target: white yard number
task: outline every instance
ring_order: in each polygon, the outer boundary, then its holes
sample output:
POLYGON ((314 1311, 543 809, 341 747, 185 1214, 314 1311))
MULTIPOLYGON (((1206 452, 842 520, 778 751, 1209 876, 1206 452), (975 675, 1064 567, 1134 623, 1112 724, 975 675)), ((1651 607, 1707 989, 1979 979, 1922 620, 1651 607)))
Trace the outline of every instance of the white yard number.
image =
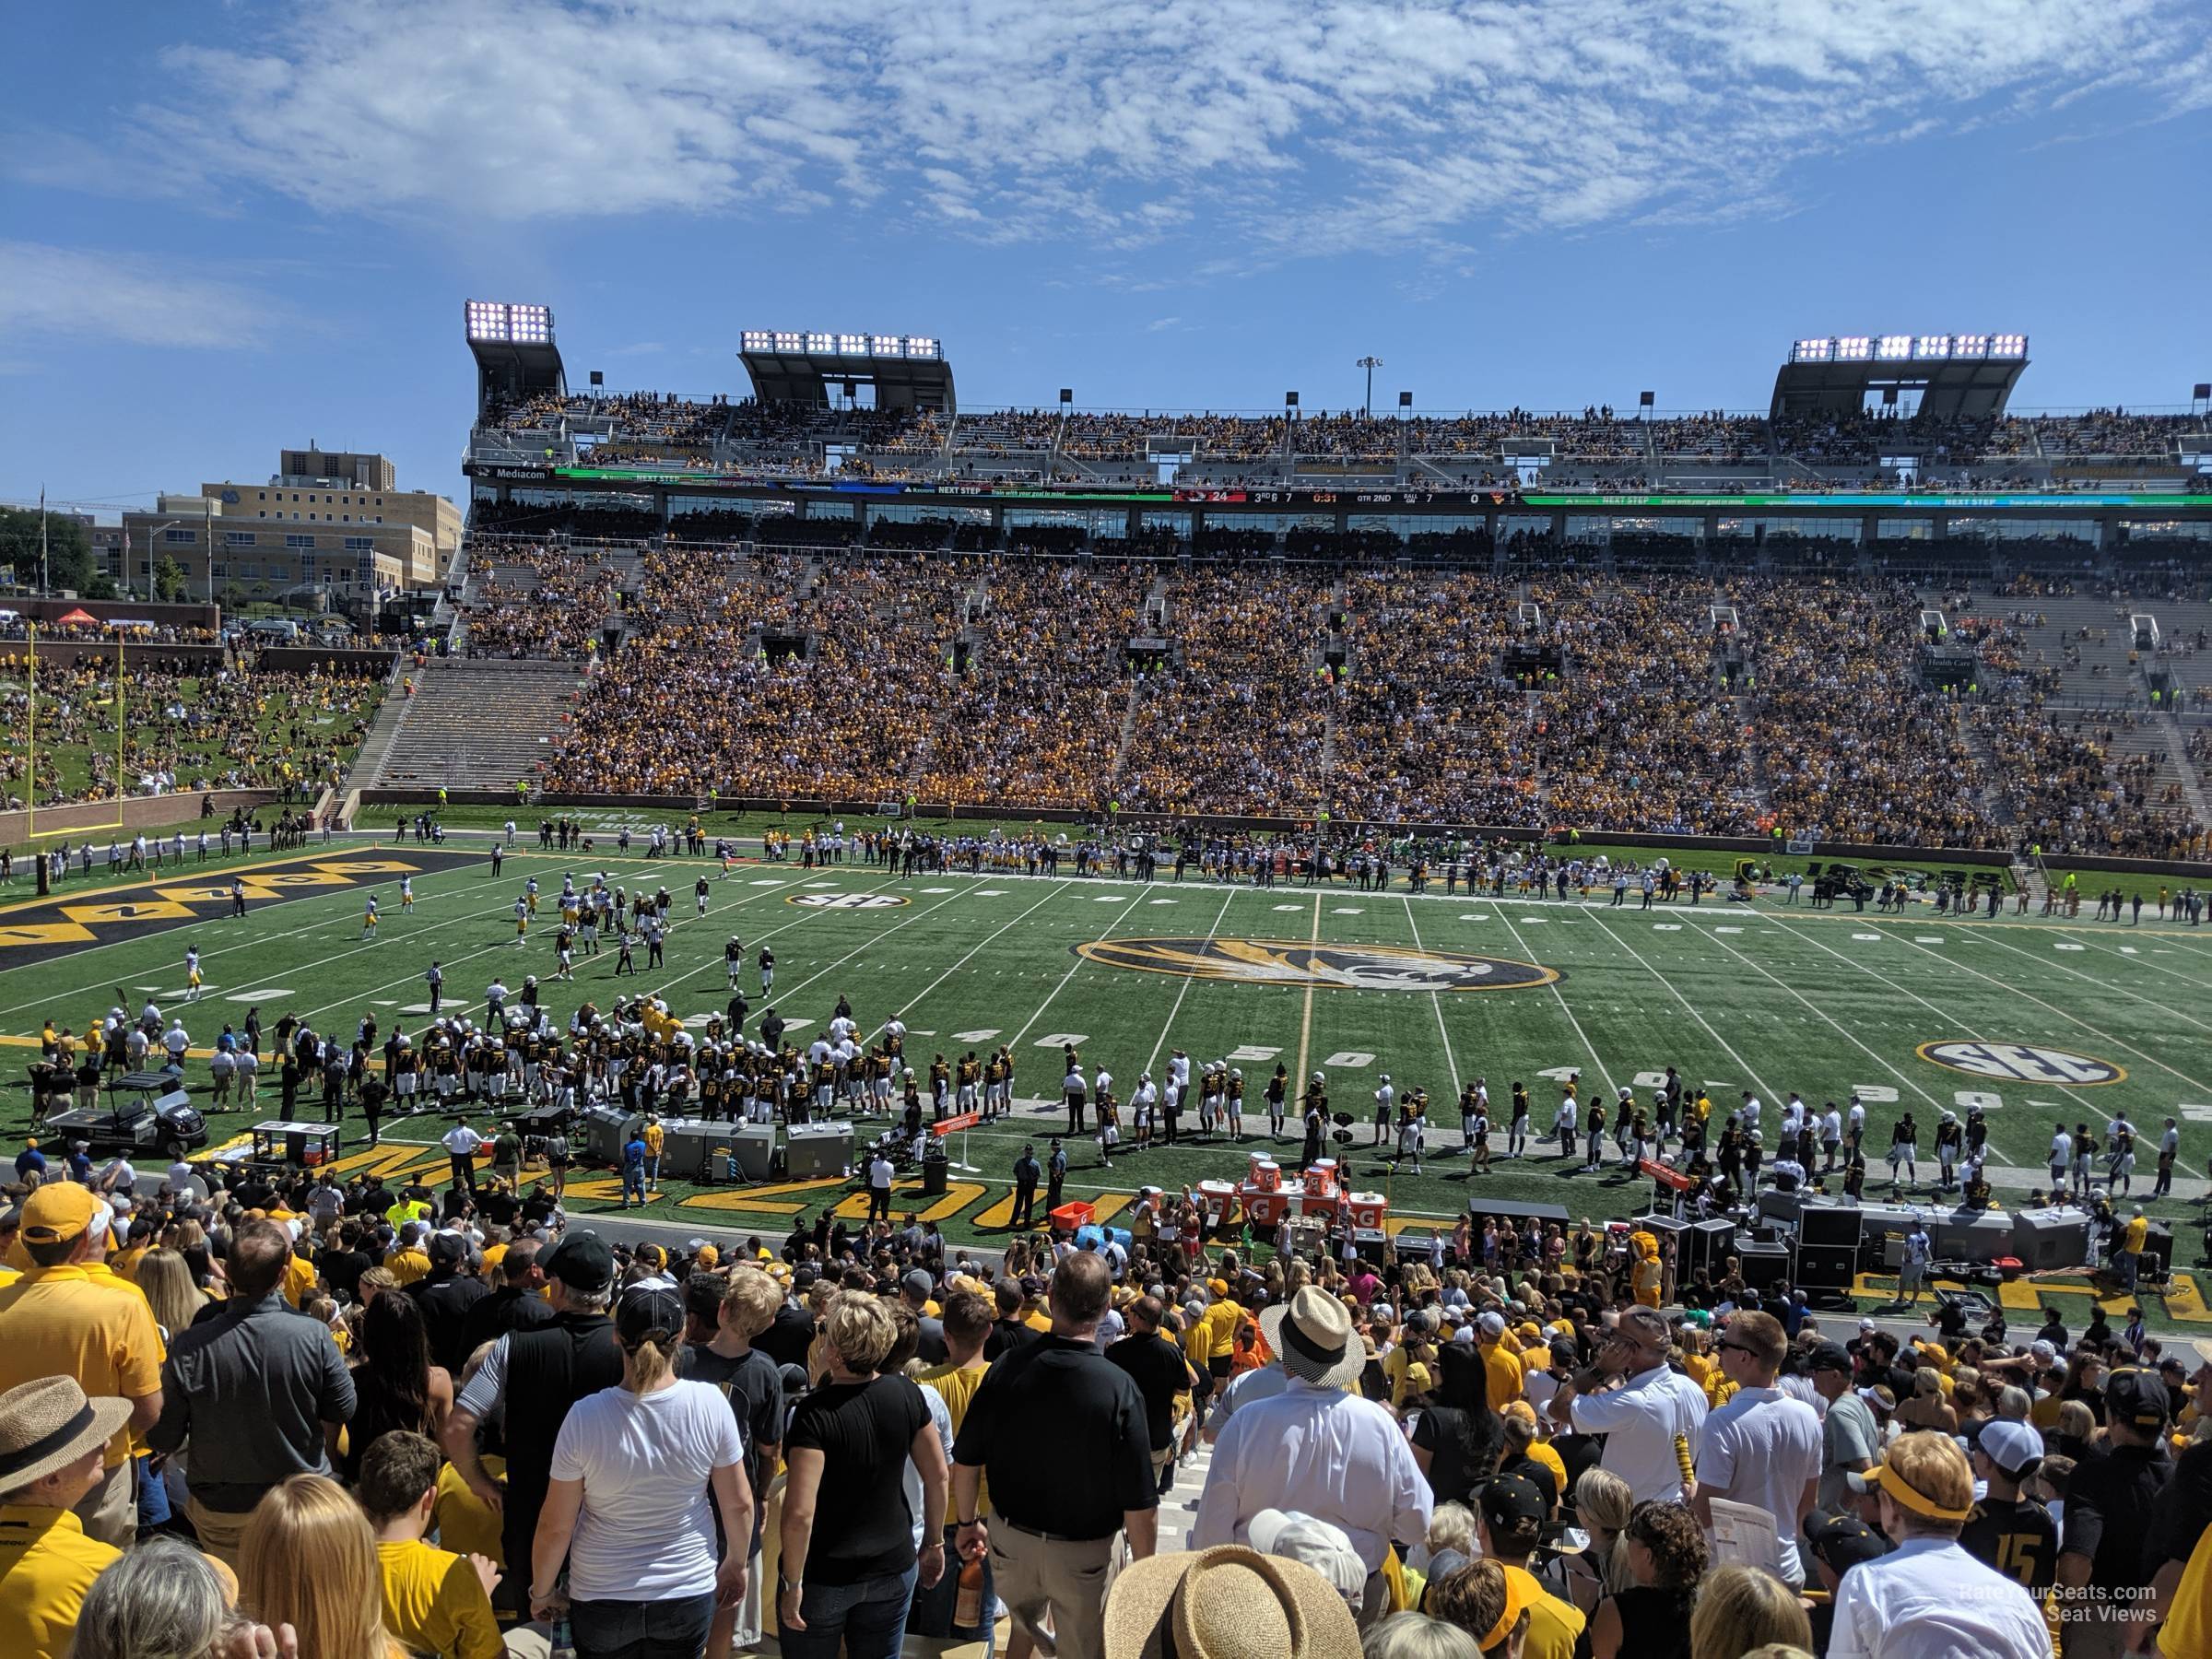
POLYGON ((1631 1079, 1632 1087, 1639 1089, 1657 1089, 1665 1088, 1666 1075, 1664 1071, 1646 1071, 1638 1072, 1631 1079))
POLYGON ((1320 1062, 1321 1066, 1351 1069, 1361 1068, 1371 1065, 1376 1057, 1373 1053, 1360 1051, 1339 1051, 1329 1055, 1320 1062))
POLYGON ((1954 1093, 1954 1103, 1960 1111, 1971 1111, 1978 1108, 1985 1112, 1999 1110, 2003 1104, 2002 1098, 1998 1093, 1977 1090, 1959 1090, 1954 1093))
POLYGON ((2212 1105, 2191 1103, 2183 1103, 2176 1106, 2177 1114, 2186 1122, 2212 1122, 2212 1105))
POLYGON ((1862 1103, 1869 1105, 1896 1103, 1900 1098, 1897 1090, 1889 1086, 1852 1085, 1851 1092, 1858 1098, 1862 1103))
POLYGON ((1535 1074, 1563 1084, 1578 1077, 1582 1067, 1556 1066, 1541 1069, 1535 1074))
POLYGON ((955 1032, 951 1035, 954 1041, 963 1043, 977 1043, 989 1041, 1001 1034, 1000 1029, 993 1028, 955 1032))
POLYGON ((1282 1051, 1277 1046, 1244 1044, 1231 1050, 1227 1057, 1231 1063, 1262 1063, 1275 1059, 1282 1051))
POLYGON ((1090 1041, 1088 1035, 1071 1033, 1051 1033, 1036 1041, 1032 1045, 1039 1048, 1056 1049, 1071 1046, 1080 1047, 1090 1041))

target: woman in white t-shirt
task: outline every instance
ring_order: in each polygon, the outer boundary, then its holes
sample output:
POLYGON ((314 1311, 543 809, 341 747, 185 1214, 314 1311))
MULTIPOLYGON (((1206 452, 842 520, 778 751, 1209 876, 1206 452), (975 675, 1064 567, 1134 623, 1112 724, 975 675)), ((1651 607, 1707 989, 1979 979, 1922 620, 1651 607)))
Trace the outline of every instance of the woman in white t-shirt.
POLYGON ((562 1600, 558 1582, 565 1559, 570 1620, 579 1659, 635 1653, 702 1654, 717 1604, 735 1607, 745 1593, 752 1503, 736 1419, 722 1392, 706 1383, 678 1380, 673 1368, 686 1325, 682 1298, 674 1290, 655 1288, 629 1292, 617 1308, 614 1329, 624 1357, 623 1382, 577 1401, 562 1425, 553 1453, 550 1485, 534 1540, 529 1602, 534 1617, 547 1617, 562 1600), (715 1510, 731 1546, 716 1558, 715 1510))

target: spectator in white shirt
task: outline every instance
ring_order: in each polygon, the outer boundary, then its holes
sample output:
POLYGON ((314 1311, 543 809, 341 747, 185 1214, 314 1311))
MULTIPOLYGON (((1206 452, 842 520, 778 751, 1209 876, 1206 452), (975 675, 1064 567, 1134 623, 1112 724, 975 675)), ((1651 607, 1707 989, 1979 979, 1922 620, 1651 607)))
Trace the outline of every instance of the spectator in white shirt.
POLYGON ((1692 1507, 1700 1524, 1712 1532, 1712 1503, 1719 1499, 1758 1506, 1773 1516, 1784 1581, 1800 1589, 1806 1582, 1796 1543, 1804 1514, 1815 1501, 1824 1455, 1819 1417, 1811 1406, 1781 1392, 1775 1383, 1789 1345, 1781 1323, 1766 1312, 1752 1311, 1735 1313, 1723 1329, 1716 1344, 1722 1374, 1737 1385, 1737 1392, 1706 1419, 1696 1463, 1697 1488, 1692 1507))
POLYGON ((474 1192, 474 1156, 486 1138, 470 1127, 464 1116, 441 1139, 449 1154, 452 1185, 457 1190, 474 1192))
POLYGON ((1607 1436, 1600 1465, 1627 1480, 1637 1501, 1680 1501, 1687 1468, 1697 1454, 1709 1406, 1702 1390, 1687 1376, 1674 1371, 1665 1361, 1670 1336, 1665 1318, 1655 1310, 1639 1305, 1621 1311, 1618 1324, 1599 1346, 1594 1364, 1583 1370, 1556 1392, 1551 1405, 1552 1420, 1580 1431, 1607 1436))
POLYGON ((1431 1515, 1432 1495, 1395 1420, 1384 1407, 1347 1391, 1356 1385, 1365 1364, 1365 1351, 1343 1303, 1313 1287, 1303 1287, 1283 1306, 1261 1313, 1262 1330, 1288 1379, 1282 1394, 1244 1405, 1220 1431, 1189 1541, 1191 1548, 1250 1542, 1249 1526, 1261 1512, 1271 1509, 1309 1514, 1343 1529, 1368 1571, 1368 1607, 1380 1606, 1380 1571, 1394 1539, 1408 1545, 1425 1538, 1431 1515))
POLYGON ((1876 1473, 1882 1530, 1899 1543, 1892 1553, 1851 1568, 1837 1589, 1829 1659, 1937 1659, 1959 1654, 2006 1655, 2006 1659, 2050 1659, 2053 1648, 2042 1615, 2025 1588, 1975 1559, 1957 1541, 1974 1502, 1973 1477, 1966 1456, 1948 1435, 1922 1430, 1899 1438, 1876 1473))

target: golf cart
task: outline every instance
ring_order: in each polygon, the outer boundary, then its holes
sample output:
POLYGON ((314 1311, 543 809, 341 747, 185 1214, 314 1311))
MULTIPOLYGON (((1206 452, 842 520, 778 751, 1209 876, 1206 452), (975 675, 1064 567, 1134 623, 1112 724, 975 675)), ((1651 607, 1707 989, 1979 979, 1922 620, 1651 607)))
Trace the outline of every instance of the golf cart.
POLYGON ((172 1160, 207 1145, 208 1133, 205 1120, 170 1073, 133 1072, 119 1078, 102 1105, 49 1112, 43 1131, 65 1143, 81 1140, 94 1156, 155 1153, 172 1160))

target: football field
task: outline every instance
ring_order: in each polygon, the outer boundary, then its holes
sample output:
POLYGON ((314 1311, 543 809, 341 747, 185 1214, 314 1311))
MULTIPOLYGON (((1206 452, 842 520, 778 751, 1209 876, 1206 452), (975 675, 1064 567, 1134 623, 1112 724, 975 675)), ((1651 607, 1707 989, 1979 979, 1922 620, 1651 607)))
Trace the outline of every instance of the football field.
MULTIPOLYGON (((539 853, 525 840, 494 878, 484 842, 456 838, 442 848, 357 841, 241 865, 253 890, 245 917, 229 916, 229 866, 72 884, 51 900, 0 910, 0 1039, 30 1060, 43 1018, 81 1030, 124 994, 177 1006, 187 944, 199 947, 207 984, 182 1014, 196 1052, 258 1006, 265 1029, 287 1010, 349 1041, 362 1016, 419 1030, 427 1014, 424 969, 441 962, 448 1006, 480 1012, 485 984, 536 973, 556 1013, 650 992, 697 1027, 726 1002, 723 944, 742 936, 755 1026, 771 1003, 802 1046, 846 996, 865 1034, 902 1018, 911 1065, 1010 1045, 1017 1064, 1015 1120, 973 1130, 949 1193, 927 1205, 955 1238, 990 1236, 1005 1224, 1012 1159, 1065 1122, 1057 1098, 1063 1044, 1113 1071, 1124 1101, 1141 1071, 1159 1076, 1174 1049, 1245 1073, 1247 1140, 1130 1151, 1105 1169, 1092 1141, 1070 1146, 1069 1193, 1118 1211, 1143 1183, 1171 1188, 1241 1175, 1247 1152, 1267 1146, 1263 1088, 1277 1065, 1325 1074, 1332 1109, 1357 1116, 1352 1184, 1388 1194, 1395 1219, 1449 1218, 1486 1197, 1559 1203, 1579 1218, 1641 1209, 1651 1183, 1613 1170, 1590 1175, 1559 1159, 1549 1130, 1564 1078, 1578 1072, 1585 1101, 1630 1086, 1644 1101, 1668 1065, 1729 1111, 1747 1088, 1765 1101, 1769 1140, 1785 1095, 1868 1103, 1868 1198, 1888 1194, 1888 1125, 1908 1110, 1921 1125, 1921 1194, 1933 1182, 1934 1125, 1944 1110, 1986 1109, 1996 1199, 2015 1205, 2041 1184, 2053 1123, 2103 1124, 2123 1109, 2142 1133, 2134 1193, 2147 1203, 2163 1119, 2182 1120, 2176 1197, 2147 1206, 2173 1221, 2191 1263, 2212 1124, 2212 931, 2167 924, 1938 917, 1928 904, 1897 916, 1760 901, 1612 906, 1610 889, 1564 900, 1290 885, 1267 888, 1001 873, 898 876, 865 865, 739 864, 539 853), (666 887, 674 898, 666 967, 618 979, 613 950, 578 959, 574 985, 552 984, 551 894, 604 868, 611 885, 666 887), (1533 1097, 1531 1157, 1472 1175, 1459 1152, 1458 1088, 1486 1078, 1500 1128, 1514 1080, 1533 1097), (1419 1175, 1372 1152, 1372 1094, 1386 1073, 1397 1090, 1427 1089, 1434 1123, 1419 1175), (531 875, 549 900, 524 946, 514 944, 513 902, 531 875), (763 998, 752 960, 764 944, 777 959, 774 993, 763 998), (380 896, 380 937, 362 939, 363 889, 380 896), (692 885, 713 877, 706 915, 695 916, 692 885), (400 912, 401 875, 412 874, 418 903, 400 912)), ((848 1192, 832 1182, 768 1188, 667 1186, 653 1213, 714 1229, 782 1232, 793 1216, 848 1192)), ((351 1167, 442 1168, 440 1119, 387 1122, 389 1148, 351 1167)), ((580 1171, 571 1194, 586 1209, 619 1190, 580 1171)), ((29 1121, 25 1091, 10 1088, 0 1125, 18 1134, 29 1121)), ((218 1142, 249 1121, 236 1112, 215 1122, 218 1142)), ((266 1074, 260 1116, 279 1115, 266 1074)))

